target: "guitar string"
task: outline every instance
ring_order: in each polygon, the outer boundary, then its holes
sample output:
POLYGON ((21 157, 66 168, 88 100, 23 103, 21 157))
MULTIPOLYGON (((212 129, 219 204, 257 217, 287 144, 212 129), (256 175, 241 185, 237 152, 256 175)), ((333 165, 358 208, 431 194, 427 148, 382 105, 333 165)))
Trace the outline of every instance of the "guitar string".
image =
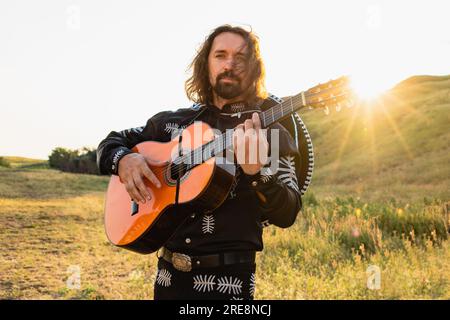
MULTIPOLYGON (((203 145, 199 148, 193 150, 189 153, 181 157, 176 159, 178 162, 174 164, 180 167, 171 173, 179 176, 184 170, 188 171, 194 168, 196 165, 201 164, 202 156, 206 151, 206 148, 212 144, 217 142, 220 139, 224 140, 225 137, 225 144, 228 144, 226 135, 222 134, 222 135, 213 140, 210 141, 203 145), (189 168, 186 168, 180 165, 188 159, 188 157, 194 158, 194 162, 197 158, 200 162, 189 168)), ((159 173, 165 170, 175 162, 173 162, 163 167, 156 167, 153 171, 159 173)), ((330 100, 338 100, 336 99, 345 95, 345 93, 320 101, 320 104, 330 100)), ((292 98, 292 102, 296 101, 300 99, 299 95, 292 97, 284 102, 285 103, 289 102, 292 98)), ((283 114, 285 113, 281 110, 276 112, 276 117, 285 115, 283 114)), ((205 161, 215 156, 211 154, 211 156, 204 160, 205 161)), ((283 103, 276 105, 282 107, 283 103)), ((219 143, 219 149, 222 149, 223 145, 222 147, 219 143)), ((213 147, 212 150, 207 151, 212 151, 217 148, 213 147)), ((305 107, 303 104, 300 108, 305 107)))
MULTIPOLYGON (((292 97, 288 100, 275 106, 268 110, 274 109, 278 107, 282 107, 277 110, 273 117, 277 118, 281 116, 283 118, 285 111, 283 104, 289 102, 292 98, 292 104, 297 103, 301 98, 301 93, 292 97)), ((206 144, 202 146, 205 147, 200 150, 195 149, 184 157, 183 160, 185 160, 189 157, 195 159, 201 155, 197 152, 205 153, 205 148, 213 141, 211 141, 206 144)), ((331 87, 333 88, 328 88, 319 92, 311 94, 305 94, 308 98, 312 96, 336 89, 336 87, 331 87)), ((331 100, 338 100, 336 99, 342 96, 346 93, 339 95, 320 101, 322 103, 331 100)), ((267 111, 261 113, 264 115, 264 123, 267 124, 267 120, 271 117, 267 114, 267 111)), ((291 113, 294 111, 289 111, 285 114, 291 113)), ((302 105, 303 108, 307 105, 302 105)))
MULTIPOLYGON (((197 163, 186 171, 188 171, 194 168, 198 165, 201 164, 202 156, 205 152, 207 147, 220 139, 227 138, 226 135, 223 134, 212 140, 206 143, 200 147, 193 150, 189 153, 175 160, 179 162, 174 164, 179 167, 171 173, 176 176, 180 175, 186 168, 181 165, 187 160, 188 160, 188 156, 194 158, 194 162, 197 158, 201 163, 197 163)), ((301 93, 297 95, 290 98, 284 102, 277 105, 268 110, 270 110, 278 106, 281 106, 291 100, 298 102, 301 98, 301 93)), ((167 164, 163 167, 157 167, 152 171, 157 173, 161 173, 169 168, 174 162, 167 164)), ((318 103, 323 103, 330 100, 335 100, 340 97, 344 96, 346 93, 341 94, 321 101, 318 103)), ((283 114, 285 113, 281 110, 276 112, 276 117, 285 115, 283 114)), ((307 96, 313 96, 319 94, 323 94, 324 90, 323 91, 309 95, 307 96)), ((207 159, 203 159, 205 161, 215 156, 212 155, 207 159)), ((299 109, 304 107, 308 105, 302 105, 299 109)), ((212 149, 208 151, 213 151, 215 148, 212 149)), ((225 140, 225 144, 227 144, 227 140, 225 140)))
MULTIPOLYGON (((186 169, 179 165, 187 161, 188 157, 201 160, 201 156, 205 153, 207 147, 212 144, 221 139, 225 138, 225 144, 227 144, 226 135, 222 134, 216 138, 193 150, 189 153, 177 159, 179 162, 174 164, 180 167, 173 172, 176 176, 182 173, 186 169), (178 159, 182 159, 180 162, 178 159)), ((270 122, 270 117, 274 118, 283 117, 285 112, 284 105, 288 103, 292 105, 291 108, 301 100, 303 100, 301 93, 291 97, 287 100, 278 104, 262 113, 264 117, 264 124, 267 124, 268 119, 270 122), (269 111, 274 109, 280 109, 273 112, 273 116, 268 115, 269 111)), ((305 97, 312 97, 316 95, 322 95, 327 92, 337 88, 333 87, 331 88, 327 88, 318 92, 309 94, 305 91, 305 97)), ((319 103, 324 103, 331 100, 336 100, 341 97, 346 95, 348 93, 345 91, 341 91, 344 93, 316 102, 319 103)), ((161 173, 169 168, 174 162, 173 162, 161 167, 155 167, 152 171, 157 173, 161 173)), ((300 108, 308 106, 302 104, 300 108)), ((288 111, 286 115, 291 113, 294 111, 288 111)), ((194 166, 188 170, 192 170, 195 166, 194 166)), ((216 150, 214 148, 208 151, 216 150)), ((213 157, 212 155, 211 157, 205 160, 205 161, 213 157)))

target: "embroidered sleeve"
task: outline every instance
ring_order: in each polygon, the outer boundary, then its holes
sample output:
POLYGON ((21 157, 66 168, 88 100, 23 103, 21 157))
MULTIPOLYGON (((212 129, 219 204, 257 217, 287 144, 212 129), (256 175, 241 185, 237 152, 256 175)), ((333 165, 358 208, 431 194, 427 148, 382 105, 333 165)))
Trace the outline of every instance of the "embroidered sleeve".
POLYGON ((120 131, 113 131, 108 134, 106 138, 101 141, 97 149, 97 164, 101 174, 117 174, 119 161, 126 155, 132 153, 132 148, 137 144, 144 141, 154 140, 158 140, 158 130, 157 128, 166 116, 166 112, 161 112, 156 115, 147 121, 147 125, 120 131))
POLYGON ((289 141, 290 136, 283 133, 280 136, 280 140, 284 139, 287 140, 280 144, 281 147, 279 159, 271 159, 277 162, 276 165, 268 164, 257 174, 253 176, 247 176, 250 186, 254 190, 258 197, 263 218, 261 223, 263 227, 274 224, 280 227, 289 227, 294 223, 297 215, 301 208, 301 196, 298 185, 297 169, 299 154, 296 148, 292 146, 294 141, 289 141))

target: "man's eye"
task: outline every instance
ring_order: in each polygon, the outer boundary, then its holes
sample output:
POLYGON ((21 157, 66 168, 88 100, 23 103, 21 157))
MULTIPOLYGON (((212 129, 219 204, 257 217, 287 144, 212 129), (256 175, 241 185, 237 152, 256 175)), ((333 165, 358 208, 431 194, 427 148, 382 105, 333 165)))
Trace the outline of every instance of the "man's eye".
POLYGON ((235 59, 237 65, 241 66, 246 64, 246 59, 242 57, 237 57, 236 60, 235 59))
POLYGON ((220 54, 216 55, 216 58, 222 58, 225 56, 223 54, 220 54))

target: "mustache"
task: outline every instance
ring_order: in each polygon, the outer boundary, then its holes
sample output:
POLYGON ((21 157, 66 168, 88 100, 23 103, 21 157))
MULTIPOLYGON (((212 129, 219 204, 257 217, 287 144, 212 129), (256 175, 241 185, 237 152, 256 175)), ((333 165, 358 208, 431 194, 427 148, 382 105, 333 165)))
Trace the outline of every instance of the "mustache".
POLYGON ((226 71, 228 72, 225 72, 217 76, 217 81, 222 80, 220 79, 227 78, 232 79, 238 81, 240 81, 239 77, 236 75, 231 71, 226 71))

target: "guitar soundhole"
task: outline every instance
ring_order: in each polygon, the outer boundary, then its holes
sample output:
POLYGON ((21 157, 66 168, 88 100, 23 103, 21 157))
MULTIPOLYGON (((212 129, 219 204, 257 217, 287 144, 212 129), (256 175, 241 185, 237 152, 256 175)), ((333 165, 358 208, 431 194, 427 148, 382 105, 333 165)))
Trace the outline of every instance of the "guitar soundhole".
POLYGON ((184 175, 186 172, 186 165, 183 163, 178 164, 174 163, 173 163, 171 167, 171 174, 170 172, 171 179, 176 181, 179 177, 181 179, 184 175))
POLYGON ((189 171, 186 170, 187 167, 185 163, 181 162, 182 163, 177 163, 177 161, 173 161, 170 165, 167 170, 165 176, 167 185, 175 186, 177 182, 177 179, 180 178, 180 182, 184 181, 189 175, 189 171))

